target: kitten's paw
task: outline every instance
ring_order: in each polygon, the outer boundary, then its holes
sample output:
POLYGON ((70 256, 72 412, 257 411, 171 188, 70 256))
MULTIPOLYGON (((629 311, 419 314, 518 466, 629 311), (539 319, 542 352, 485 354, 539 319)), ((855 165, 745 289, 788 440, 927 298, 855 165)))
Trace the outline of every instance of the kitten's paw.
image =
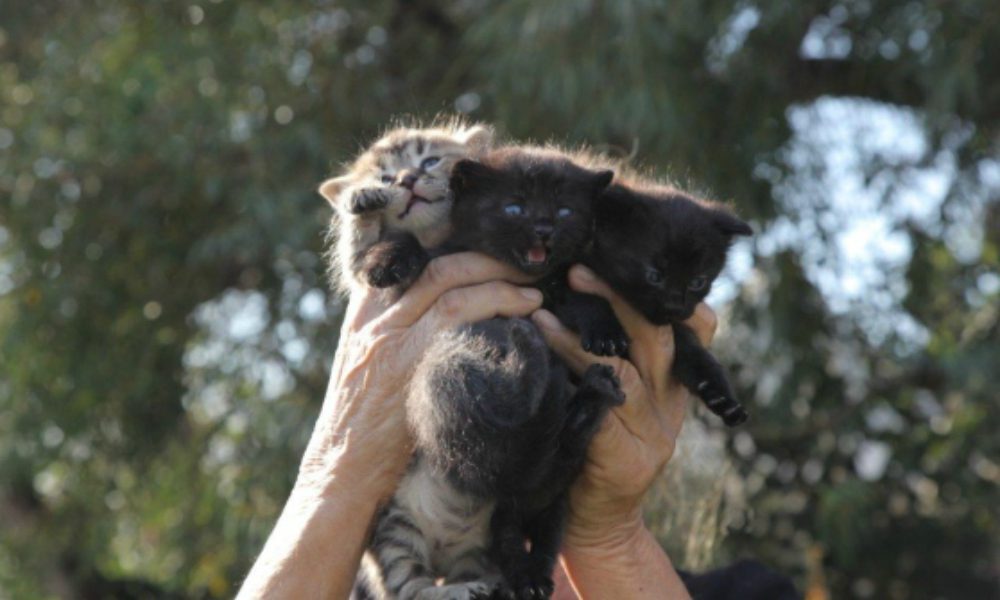
POLYGON ((409 252, 390 252, 383 254, 373 255, 363 268, 367 283, 373 287, 382 289, 402 285, 407 286, 417 278, 428 262, 426 254, 409 252))
POLYGON ((609 405, 616 406, 623 404, 625 400, 624 394, 621 389, 619 381, 612 367, 601 364, 591 364, 582 376, 579 388, 583 390, 591 391, 595 397, 606 400, 609 405))
POLYGON ((382 189, 376 188, 364 188, 353 191, 348 206, 349 211, 353 214, 362 214, 377 211, 383 209, 388 203, 388 196, 382 189))
POLYGON ((581 331, 581 345, 585 351, 600 356, 616 356, 624 358, 628 358, 629 338, 616 320, 604 327, 588 327, 581 331))
POLYGON ((749 416, 746 410, 734 396, 727 386, 718 385, 708 379, 698 384, 694 390, 708 408, 722 419, 725 425, 732 427, 740 425, 747 421, 749 416))
POLYGON ((469 581, 471 582, 453 583, 437 586, 433 586, 421 591, 417 596, 417 600, 490 600, 496 598, 495 594, 500 584, 488 581, 469 581))
POLYGON ((526 574, 516 578, 510 585, 513 595, 508 597, 517 600, 546 600, 550 598, 554 592, 554 581, 548 576, 539 574, 531 575, 526 574))

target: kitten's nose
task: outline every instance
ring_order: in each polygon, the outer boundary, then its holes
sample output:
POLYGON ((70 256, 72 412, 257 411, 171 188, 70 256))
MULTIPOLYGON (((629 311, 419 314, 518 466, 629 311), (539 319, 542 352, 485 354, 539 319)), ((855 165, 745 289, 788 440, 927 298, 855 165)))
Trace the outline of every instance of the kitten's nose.
POLYGON ((408 189, 412 189, 418 179, 417 175, 413 173, 408 172, 404 173, 400 181, 400 185, 408 189))
POLYGON ((534 226, 534 230, 536 234, 541 238, 546 240, 550 237, 554 230, 554 227, 552 223, 546 220, 537 222, 534 226))
POLYGON ((684 308, 684 295, 678 291, 670 291, 667 295, 664 305, 665 308, 672 311, 680 310, 684 308))

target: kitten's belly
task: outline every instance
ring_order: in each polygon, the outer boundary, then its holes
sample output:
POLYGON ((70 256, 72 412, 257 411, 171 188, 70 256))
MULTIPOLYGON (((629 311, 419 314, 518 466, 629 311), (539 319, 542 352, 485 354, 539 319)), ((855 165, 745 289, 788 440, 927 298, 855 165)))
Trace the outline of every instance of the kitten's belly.
POLYGON ((495 502, 482 500, 460 493, 445 480, 417 462, 404 477, 396 494, 396 501, 404 506, 424 535, 430 550, 433 568, 440 573, 446 573, 455 560, 472 550, 485 550, 490 540, 489 525, 495 502))

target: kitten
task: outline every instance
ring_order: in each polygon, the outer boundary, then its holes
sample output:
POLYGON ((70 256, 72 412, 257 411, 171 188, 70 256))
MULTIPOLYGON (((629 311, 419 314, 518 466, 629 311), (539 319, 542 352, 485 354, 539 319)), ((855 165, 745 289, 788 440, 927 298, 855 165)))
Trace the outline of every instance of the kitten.
MULTIPOLYGON (((558 552, 566 516, 568 488, 582 468, 588 444, 608 409, 624 401, 611 368, 596 365, 587 371, 573 390, 564 366, 548 349, 539 331, 525 319, 493 319, 441 334, 429 350, 412 381, 407 411, 417 438, 417 456, 394 499, 377 523, 372 545, 365 561, 365 588, 383 597, 422 598, 477 596, 492 593, 517 598, 543 598, 553 593, 551 574, 558 552), (445 576, 445 585, 434 588, 434 579, 445 576)), ((446 251, 475 250, 490 254, 535 275, 564 278, 564 272, 589 244, 592 226, 591 206, 614 174, 583 169, 553 151, 504 149, 484 155, 482 162, 462 161, 455 166, 450 185, 456 197, 452 217, 455 232, 444 246, 446 251)))
MULTIPOLYGON (((735 236, 752 234, 752 228, 721 205, 697 200, 671 187, 645 184, 624 185, 616 183, 605 190, 595 207, 595 228, 593 244, 582 261, 651 322, 658 325, 671 324, 674 330, 675 344, 674 375, 730 427, 743 423, 748 415, 736 398, 722 366, 700 343, 692 330, 683 323, 708 294, 714 281, 723 268, 729 248, 735 236)), ((607 344, 596 341, 603 351, 607 344)))
POLYGON ((436 246, 445 240, 450 232, 449 215, 453 201, 448 184, 453 165, 459 160, 481 156, 492 146, 493 130, 485 125, 466 125, 456 120, 428 128, 398 128, 386 133, 353 161, 344 175, 324 181, 318 190, 335 209, 331 232, 335 231, 339 241, 331 249, 331 269, 334 286, 347 293, 357 286, 366 284, 380 288, 406 284, 421 271, 429 258, 424 248, 436 246))
MULTIPOLYGON (((568 407, 561 414, 539 411, 535 429, 506 428, 471 432, 461 428, 439 436, 439 447, 459 446, 470 459, 451 460, 459 465, 494 465, 494 469, 472 470, 472 476, 452 478, 459 486, 497 499, 491 526, 492 556, 517 597, 544 597, 552 592, 550 575, 558 552, 566 517, 568 488, 581 470, 589 442, 608 409, 624 401, 611 369, 595 365, 584 374, 573 397, 558 388, 569 382, 565 367, 553 354, 549 355, 554 375, 542 407, 568 407), (531 542, 530 551, 525 549, 525 539, 531 542)), ((456 230, 446 247, 484 252, 541 278, 537 284, 546 295, 546 302, 558 316, 569 298, 583 296, 568 289, 564 276, 569 266, 583 255, 592 240, 594 203, 615 176, 611 170, 594 171, 578 165, 556 150, 533 148, 505 148, 488 153, 480 162, 465 160, 455 165, 451 185, 456 197, 452 218, 456 230)), ((494 392, 497 386, 486 376, 479 391, 449 389, 439 385, 442 395, 461 407, 472 405, 474 415, 523 398, 494 392)), ((451 380, 478 377, 489 368, 488 356, 466 366, 451 380)), ((529 330, 542 339, 533 325, 529 330)))
POLYGON ((526 599, 545 598, 553 592, 551 572, 559 550, 567 506, 567 489, 582 467, 588 445, 609 407, 622 401, 612 369, 596 365, 586 372, 575 392, 570 391, 564 366, 553 359, 544 339, 529 320, 496 318, 438 334, 415 373, 406 406, 418 449, 413 462, 393 498, 378 520, 363 564, 362 597, 433 600, 488 597, 526 599), (532 541, 530 553, 525 547, 525 538, 532 541))

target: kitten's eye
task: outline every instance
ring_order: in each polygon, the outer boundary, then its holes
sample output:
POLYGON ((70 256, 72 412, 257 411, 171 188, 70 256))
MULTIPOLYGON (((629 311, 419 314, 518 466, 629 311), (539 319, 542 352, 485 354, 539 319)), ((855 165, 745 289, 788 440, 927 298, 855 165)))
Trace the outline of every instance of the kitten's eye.
POLYGON ((646 280, 649 284, 658 286, 663 284, 664 280, 663 275, 659 270, 651 267, 646 269, 646 280))
POLYGON ((435 156, 431 156, 426 158, 421 162, 420 167, 421 170, 426 170, 432 168, 440 162, 440 157, 435 156))
POLYGON ((708 282, 707 278, 703 276, 700 276, 693 279, 688 285, 688 289, 692 291, 699 291, 705 288, 708 282))
POLYGON ((391 175, 385 174, 386 175, 382 175, 380 179, 383 184, 389 184, 393 182, 395 178, 391 175))
POLYGON ((566 218, 570 216, 573 212, 573 210, 567 207, 560 207, 557 212, 557 218, 566 218))
POLYGON ((504 211, 507 215, 512 216, 522 216, 524 213, 524 208, 519 204, 513 203, 505 206, 504 211))

